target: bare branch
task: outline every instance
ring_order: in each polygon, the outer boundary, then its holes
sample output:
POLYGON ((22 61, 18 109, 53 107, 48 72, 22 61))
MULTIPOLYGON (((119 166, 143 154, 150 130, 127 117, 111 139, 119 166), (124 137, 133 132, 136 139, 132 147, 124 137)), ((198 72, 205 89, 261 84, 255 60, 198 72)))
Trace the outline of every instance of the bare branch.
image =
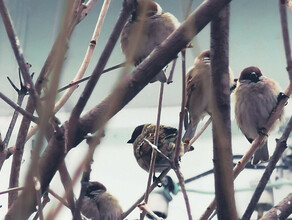
MULTIPOLYGON (((88 82, 87 83, 85 88, 77 103, 73 109, 69 120, 68 133, 68 137, 73 137, 76 130, 76 125, 81 113, 83 110, 89 98, 90 97, 95 86, 100 77, 105 66, 117 41, 124 26, 134 7, 134 1, 124 0, 122 10, 120 14, 117 22, 101 55, 99 60, 88 82)), ((72 142, 70 138, 70 142, 67 147, 68 149, 72 147, 72 142)))
POLYGON ((265 187, 269 180, 271 176, 274 169, 275 169, 276 165, 285 149, 287 148, 287 140, 292 130, 292 117, 291 117, 280 139, 277 139, 277 145, 275 150, 260 180, 258 185, 244 214, 242 218, 243 220, 250 219, 251 216, 265 188, 265 187))
MULTIPOLYGON (((56 113, 66 102, 77 87, 77 81, 79 81, 83 76, 87 68, 93 54, 102 26, 110 4, 111 0, 105 0, 104 2, 100 13, 90 42, 84 58, 82 63, 72 83, 69 84, 69 86, 63 88, 58 90, 58 92, 62 91, 65 89, 70 88, 59 100, 55 105, 54 112, 56 113)), ((92 5, 92 8, 96 1, 97 0, 93 1, 92 0, 86 3, 90 5, 90 8, 88 5, 82 12, 81 17, 85 10, 89 10, 92 5)), ((81 79, 84 80, 86 79, 81 79)))
POLYGON ((67 201, 65 200, 60 196, 53 191, 54 190, 49 189, 48 192, 58 200, 61 202, 59 203, 61 203, 69 209, 70 209, 70 207, 67 201))
POLYGON ((149 214, 153 218, 157 220, 163 220, 163 218, 157 216, 147 205, 148 204, 142 204, 137 206, 143 211, 144 214, 144 212, 149 214))
POLYGON ((94 137, 91 137, 87 140, 89 145, 89 149, 86 156, 84 160, 80 166, 81 167, 84 169, 83 174, 81 180, 81 188, 79 197, 77 201, 76 202, 76 208, 73 216, 73 220, 75 220, 80 219, 81 215, 80 216, 80 211, 82 206, 82 202, 85 195, 86 190, 89 182, 90 181, 91 165, 93 161, 93 157, 96 147, 100 144, 100 140, 105 136, 104 131, 102 128, 94 137))
POLYGON ((22 114, 25 118, 26 117, 32 121, 36 123, 39 123, 39 118, 38 118, 34 116, 29 112, 28 112, 22 108, 18 105, 16 104, 1 92, 0 93, 0 98, 13 108, 18 112, 22 114))
POLYGON ((287 18, 286 5, 285 1, 279 0, 279 7, 281 19, 281 23, 283 40, 285 52, 287 64, 287 70, 289 74, 289 78, 291 82, 292 80, 292 66, 291 51, 291 47, 289 39, 289 35, 287 18))
POLYGON ((189 145, 190 146, 197 140, 206 129, 211 123, 212 121, 211 117, 209 117, 208 121, 207 121, 198 133, 190 140, 189 145))
POLYGON ((97 106, 82 117, 79 121, 75 135, 72 136, 75 137, 74 146, 81 142, 86 134, 94 132, 101 127, 107 121, 112 117, 139 93, 161 69, 177 56, 177 55, 199 31, 203 29, 213 17, 219 9, 231 1, 229 0, 222 1, 216 0, 210 0, 204 2, 193 14, 189 16, 187 20, 175 31, 160 45, 151 53, 151 56, 144 60, 132 73, 121 80, 113 92, 103 101, 97 106), (118 100, 116 100, 117 94, 120 95, 118 100), (94 124, 90 122, 94 121, 93 120, 98 122, 94 124), (192 28, 196 26, 196 29, 192 28))
POLYGON ((184 182, 184 178, 180 170, 179 161, 180 154, 181 150, 181 147, 185 147, 186 146, 181 146, 181 140, 183 125, 183 123, 185 115, 186 95, 186 81, 185 74, 186 76, 185 57, 186 51, 184 48, 181 52, 182 58, 182 95, 181 108, 179 116, 179 126, 177 138, 175 148, 174 166, 174 170, 176 174, 179 181, 179 184, 181 188, 183 195, 186 207, 189 220, 192 220, 191 208, 190 207, 188 196, 186 191, 184 182))
POLYGON ((32 81, 30 74, 25 61, 21 47, 19 43, 18 37, 16 36, 9 13, 3 0, 0 0, 0 11, 6 30, 9 39, 14 53, 20 69, 23 76, 24 82, 24 86, 27 87, 30 94, 33 98, 36 104, 39 102, 39 96, 32 81))
POLYGON ((60 178, 63 184, 65 190, 65 194, 72 213, 73 215, 75 208, 75 203, 74 199, 73 186, 71 178, 66 166, 65 161, 64 160, 60 165, 59 170, 60 178))
MULTIPOLYGON (((148 202, 152 178, 155 172, 155 166, 157 151, 152 148, 151 158, 147 184, 146 189, 145 196, 144 200, 147 205, 148 202)), ((159 137, 160 121, 161 115, 162 103, 164 87, 164 83, 161 82, 160 87, 160 91, 158 108, 157 119, 154 137, 154 144, 157 149, 159 137)), ((141 215, 141 218, 139 219, 143 220, 146 214, 146 210, 144 210, 141 215)), ((149 142, 146 138, 144 139, 148 142, 149 142)), ((153 144, 149 145, 152 146, 152 145, 153 144)))
POLYGON ((79 22, 85 18, 89 12, 94 6, 97 2, 99 0, 88 0, 86 4, 83 4, 84 8, 82 11, 82 12, 78 21, 79 22))
POLYGON ((282 200, 282 201, 267 212, 260 220, 265 220, 276 219, 283 220, 288 219, 289 216, 292 212, 292 193, 290 193, 287 197, 282 200))
POLYGON ((10 193, 8 192, 15 191, 19 191, 24 189, 24 187, 14 187, 16 188, 11 188, 7 190, 0 192, 0 196, 2 194, 10 193))
MULTIPOLYGON (((143 194, 129 209, 122 214, 122 219, 126 218, 138 205, 139 204, 142 202, 145 196, 145 194, 143 194)), ((162 179, 170 170, 170 168, 168 168, 164 170, 159 176, 156 181, 152 184, 150 188, 150 193, 158 184, 160 179, 162 179)))

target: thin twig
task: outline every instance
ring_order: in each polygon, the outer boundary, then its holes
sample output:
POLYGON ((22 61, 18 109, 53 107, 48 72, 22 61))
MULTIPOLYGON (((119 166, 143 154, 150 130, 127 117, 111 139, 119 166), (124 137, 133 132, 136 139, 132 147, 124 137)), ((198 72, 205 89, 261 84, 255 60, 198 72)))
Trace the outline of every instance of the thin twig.
POLYGON ((7 190, 0 192, 0 196, 2 194, 4 194, 14 191, 19 191, 24 189, 24 187, 13 187, 15 188, 11 188, 7 190))
POLYGON ((169 162, 170 166, 172 166, 173 162, 164 154, 159 150, 157 146, 153 144, 148 140, 145 138, 144 137, 144 141, 145 141, 153 148, 151 149, 157 151, 158 154, 162 157, 169 162))
POLYGON ((286 6, 285 1, 279 0, 279 6, 281 21, 282 32, 284 48, 285 50, 286 60, 287 66, 287 70, 289 74, 290 83, 292 80, 292 65, 291 50, 289 34, 287 17, 286 6))
POLYGON ((88 186, 89 180, 90 182, 91 165, 93 161, 93 156, 96 148, 100 143, 100 141, 105 134, 104 133, 104 129, 100 129, 97 135, 94 136, 87 140, 89 145, 89 148, 86 159, 85 161, 83 174, 81 180, 81 188, 79 197, 77 201, 76 202, 76 208, 73 216, 73 220, 81 219, 80 218, 80 211, 82 206, 82 202, 85 195, 86 190, 88 186))
POLYGON ((173 82, 173 77, 176 64, 177 60, 177 58, 175 58, 172 62, 172 66, 167 82, 167 84, 169 84, 173 82))
MULTIPOLYGON (((179 181, 179 184, 181 188, 183 195, 186 207, 189 220, 192 220, 192 215, 188 197, 185 187, 184 180, 184 178, 180 170, 179 163, 181 148, 186 146, 181 146, 181 140, 183 125, 183 123, 185 115, 186 92, 186 80, 185 76, 186 74, 186 70, 185 55, 186 51, 184 48, 181 52, 182 58, 182 95, 181 110, 179 116, 179 126, 176 143, 175 147, 174 166, 175 166, 174 170, 176 174, 179 181)), ((185 151, 185 149, 182 150, 185 151)))
MULTIPOLYGON (((59 89, 58 92, 60 92, 64 90, 65 89, 70 88, 59 100, 55 105, 54 110, 55 113, 63 106, 77 87, 74 83, 75 83, 82 78, 88 66, 93 54, 102 27, 104 22, 105 17, 107 13, 111 0, 105 0, 102 7, 94 30, 88 47, 85 56, 81 65, 72 83, 71 83, 66 87, 59 89)), ((90 7, 87 7, 87 8, 82 11, 84 11, 90 7)))
MULTIPOLYGON (((45 206, 46 206, 49 201, 50 203, 50 199, 48 195, 48 192, 45 192, 43 196, 42 207, 45 208, 45 206)), ((39 216, 39 212, 37 212, 34 217, 33 220, 38 220, 39 216)))
MULTIPOLYGON (((86 76, 88 77, 85 77, 79 80, 72 80, 74 81, 65 86, 59 89, 58 88, 58 92, 61 92, 65 90, 81 83, 88 80, 88 78, 89 80, 91 76, 86 76)), ((118 68, 123 67, 127 64, 126 63, 123 63, 116 65, 107 69, 103 70, 102 73, 103 74, 107 72, 109 72, 118 68)))
MULTIPOLYGON (((92 158, 95 148, 89 148, 88 152, 87 153, 84 157, 78 168, 76 170, 72 176, 72 185, 75 186, 77 182, 77 181, 82 173, 82 172, 87 165, 86 164, 92 161, 91 157, 92 158)), ((47 216, 48 219, 55 219, 57 215, 61 209, 62 208, 62 204, 59 204, 56 209, 51 211, 47 216)), ((93 144, 94 143, 95 145, 99 143, 100 141, 99 137, 100 138, 104 136, 103 132, 99 133, 98 134, 98 135, 94 137, 92 137, 90 138, 94 141, 90 144, 93 144)), ((75 213, 78 207, 78 201, 75 208, 75 213)), ((65 200, 66 196, 65 194, 62 199, 63 200, 65 200)), ((69 209, 69 206, 68 207, 69 209)))
POLYGON ((149 214, 153 219, 158 220, 162 220, 164 219, 160 217, 155 214, 147 205, 148 204, 143 203, 145 204, 141 204, 137 206, 143 211, 144 214, 144 212, 149 214))
MULTIPOLYGON (((73 82, 68 85, 64 87, 59 89, 58 92, 61 92, 69 88, 66 92, 59 100, 55 105, 54 110, 55 113, 64 105, 71 95, 76 87, 74 87, 75 85, 87 80, 91 77, 89 76, 82 79, 81 79, 84 74, 93 53, 102 25, 109 6, 109 0, 106 1, 105 0, 94 31, 88 48, 86 54, 78 72, 73 82)), ((34 125, 29 131, 26 138, 25 142, 31 138, 38 130, 38 125, 34 125)), ((103 73, 104 73, 108 72, 125 65, 125 63, 122 63, 109 68, 104 70, 103 73)), ((13 152, 15 148, 15 146, 13 146, 10 150, 8 155, 7 156, 8 159, 11 155, 11 152, 13 152)), ((89 4, 95 4, 97 0, 92 0, 87 3, 92 2, 89 4)), ((45 97, 41 99, 46 99, 45 97)))
MULTIPOLYGON (((138 205, 139 204, 142 202, 145 197, 145 192, 129 209, 122 214, 122 219, 126 218, 138 205)), ((159 184, 159 180, 163 178, 170 170, 170 168, 168 168, 164 170, 159 176, 155 182, 154 180, 154 184, 153 182, 150 188, 150 192, 159 184)))
MULTIPOLYGON (((145 196, 144 200, 147 205, 148 202, 152 178, 155 172, 155 167, 156 157, 157 153, 156 150, 152 149, 150 164, 148 179, 147 183, 145 196)), ((154 145, 157 146, 158 146, 159 135, 160 123, 161 114, 163 95, 164 87, 164 83, 161 82, 160 85, 160 91, 158 108, 157 119, 154 137, 154 145)), ((146 211, 144 210, 141 215, 141 218, 139 219, 143 220, 146 214, 146 211)))
POLYGON ((60 178, 62 183, 65 190, 65 194, 67 199, 67 201, 70 207, 70 209, 73 215, 75 208, 74 195, 73 190, 73 186, 71 178, 66 165, 65 161, 63 161, 60 166, 59 169, 60 178))
POLYGON ((88 0, 86 4, 82 4, 84 5, 84 9, 83 9, 79 19, 78 22, 78 23, 86 17, 89 12, 94 6, 97 2, 99 0, 88 0))
POLYGON ((10 99, 1 92, 0 93, 0 98, 13 108, 16 111, 20 113, 25 117, 26 117, 32 121, 38 124, 39 122, 39 118, 38 118, 34 116, 29 112, 28 112, 22 108, 18 105, 16 104, 10 99))
POLYGON ((70 209, 68 202, 63 198, 54 192, 53 190, 49 189, 48 192, 54 197, 58 200, 61 202, 59 203, 61 203, 69 209, 70 209))
POLYGON ((39 97, 38 93, 37 93, 28 70, 25 60, 23 56, 22 50, 17 36, 15 33, 10 16, 10 15, 3 0, 0 0, 0 11, 8 37, 10 41, 11 45, 23 77, 24 81, 24 86, 27 87, 30 94, 34 99, 35 103, 39 102, 39 97))
POLYGON ((277 141, 277 145, 275 150, 265 170, 254 193, 242 218, 242 220, 246 220, 250 219, 251 216, 267 184, 271 176, 274 169, 275 169, 276 165, 285 149, 287 148, 287 140, 292 129, 292 117, 291 117, 284 131, 282 137, 281 135, 280 139, 275 140, 277 141))
MULTIPOLYGON (((124 0, 123 3, 123 7, 118 19, 117 23, 116 23, 107 43, 93 72, 88 82, 87 83, 85 88, 77 103, 74 107, 71 114, 68 124, 68 137, 75 135, 76 129, 78 119, 92 93, 93 90, 100 77, 103 70, 108 60, 117 41, 124 26, 134 7, 134 1, 124 0)), ((73 142, 69 139, 67 145, 68 151, 72 146, 73 142)))
POLYGON ((212 120, 210 116, 209 119, 207 121, 198 133, 190 140, 189 145, 190 146, 199 138, 206 129, 210 124, 211 124, 212 120))

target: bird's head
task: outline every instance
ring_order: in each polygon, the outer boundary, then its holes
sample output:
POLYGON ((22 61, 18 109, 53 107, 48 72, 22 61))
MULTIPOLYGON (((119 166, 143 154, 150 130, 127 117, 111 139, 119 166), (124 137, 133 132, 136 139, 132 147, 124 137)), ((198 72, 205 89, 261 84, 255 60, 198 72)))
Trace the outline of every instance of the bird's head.
POLYGON ((141 18, 145 18, 160 14, 162 14, 162 9, 159 4, 151 0, 137 0, 136 8, 132 14, 132 21, 134 21, 141 18))
POLYGON ((203 63, 201 62, 208 64, 210 64, 210 57, 211 55, 210 50, 206 50, 201 53, 200 54, 196 59, 195 62, 195 64, 199 63, 203 63))
POLYGON ((145 125, 145 124, 141 125, 140 125, 136 127, 132 134, 131 139, 126 143, 134 143, 136 139, 142 132, 145 125))
POLYGON ((106 192, 106 187, 102 184, 96 181, 92 182, 89 182, 87 187, 86 189, 85 196, 90 197, 88 198, 93 198, 98 194, 100 194, 106 192))
POLYGON ((261 70, 258 67, 252 66, 245 68, 241 73, 240 75, 239 82, 241 82, 245 80, 251 83, 252 81, 252 83, 256 83, 260 81, 260 77, 264 75, 262 74, 261 70))

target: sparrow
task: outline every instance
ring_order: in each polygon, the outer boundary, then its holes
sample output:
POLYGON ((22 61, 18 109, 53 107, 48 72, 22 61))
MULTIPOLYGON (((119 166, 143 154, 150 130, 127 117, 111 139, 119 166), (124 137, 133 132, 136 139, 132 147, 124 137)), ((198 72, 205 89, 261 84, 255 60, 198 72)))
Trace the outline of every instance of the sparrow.
MULTIPOLYGON (((199 121, 203 119, 207 114, 212 115, 212 83, 211 60, 211 55, 210 50, 205 50, 199 54, 199 56, 195 59, 194 66, 190 68, 186 75, 186 112, 185 123, 184 121, 186 131, 184 135, 183 140, 190 139, 194 136, 199 121)), ((231 69, 229 67, 230 88, 231 92, 236 86, 236 80, 233 80, 233 74, 231 69)))
POLYGON ((81 211, 84 216, 93 220, 121 220, 122 218, 122 210, 117 200, 117 199, 107 192, 106 187, 102 184, 98 182, 89 182, 82 203, 81 211))
MULTIPOLYGON (((249 142, 252 143, 259 133, 264 133, 264 127, 272 111, 277 104, 281 96, 280 89, 279 85, 273 80, 263 76, 262 72, 259 68, 254 66, 250 66, 242 70, 239 79, 239 84, 235 91, 235 118, 238 126, 249 142)), ((269 156, 267 144, 267 139, 256 151, 251 162, 253 165, 269 160, 269 156)), ((280 119, 284 116, 282 111, 280 119)))
MULTIPOLYGON (((172 32, 177 29, 180 24, 176 17, 170 13, 163 12, 159 4, 151 0, 137 0, 136 8, 133 12, 130 19, 126 24, 123 29, 121 35, 121 47, 122 51, 126 57, 126 61, 136 66, 140 64, 152 51, 155 47, 161 44, 172 32)), ((152 83, 156 81, 166 82, 166 77, 163 70, 150 81, 152 83)))
MULTIPOLYGON (((151 158, 152 150, 152 144, 154 144, 154 137, 156 125, 152 124, 142 124, 144 125, 137 126, 133 132, 131 138, 127 143, 132 143, 133 147, 134 155, 138 163, 141 168, 148 172, 150 167, 151 158)), ((158 146, 159 153, 157 153, 155 164, 155 172, 161 172, 165 169, 171 167, 170 163, 164 156, 168 157, 169 161, 173 161, 175 154, 175 146, 177 138, 178 133, 178 129, 168 126, 160 125, 158 135, 159 134, 157 148, 158 146)), ((185 143, 181 143, 180 156, 181 156, 187 151, 192 150, 192 148, 188 147, 188 142, 185 143)))

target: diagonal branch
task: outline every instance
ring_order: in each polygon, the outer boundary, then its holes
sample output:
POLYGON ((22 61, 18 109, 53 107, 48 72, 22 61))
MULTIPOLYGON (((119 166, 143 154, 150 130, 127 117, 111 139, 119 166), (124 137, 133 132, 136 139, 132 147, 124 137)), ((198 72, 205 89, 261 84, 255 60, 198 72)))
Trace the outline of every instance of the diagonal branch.
POLYGON ((272 156, 260 180, 258 185, 244 214, 241 220, 245 220, 250 219, 250 218, 265 188, 265 187, 269 180, 271 176, 274 169, 275 169, 276 165, 285 149, 287 148, 287 140, 292 130, 292 117, 291 117, 280 139, 277 139, 277 145, 273 155, 272 156))
MULTIPOLYGON (((128 18, 132 12, 134 8, 134 0, 130 1, 131 0, 124 0, 122 10, 120 14, 117 22, 102 53, 98 62, 89 80, 86 85, 86 86, 77 103, 73 109, 69 120, 68 133, 68 137, 71 137, 75 134, 77 122, 88 100, 91 95, 94 88, 101 75, 104 68, 112 52, 114 47, 125 24, 128 18)), ((71 147, 72 143, 71 138, 68 144, 67 148, 71 147)))
POLYGON ((39 123, 39 119, 31 114, 32 113, 28 112, 22 108, 18 105, 16 104, 1 92, 0 93, 0 98, 13 108, 18 112, 22 114, 22 115, 26 117, 30 120, 36 123, 39 123))
POLYGON ((261 219, 262 220, 267 220, 276 219, 283 220, 288 219, 289 216, 292 212, 292 193, 291 193, 279 203, 266 213, 261 219))
POLYGON ((93 133, 112 117, 133 99, 163 67, 176 57, 179 52, 191 41, 193 37, 203 29, 214 16, 218 10, 219 10, 225 5, 231 1, 229 0, 222 1, 216 0, 210 0, 205 2, 192 13, 185 22, 160 45, 152 52, 150 56, 143 61, 131 74, 122 79, 112 93, 98 105, 86 114, 79 120, 76 133, 73 136, 75 139, 73 146, 79 144, 87 133, 93 133), (93 125, 92 120, 98 122, 93 125), (115 99, 115 97, 119 97, 119 99, 115 99))

